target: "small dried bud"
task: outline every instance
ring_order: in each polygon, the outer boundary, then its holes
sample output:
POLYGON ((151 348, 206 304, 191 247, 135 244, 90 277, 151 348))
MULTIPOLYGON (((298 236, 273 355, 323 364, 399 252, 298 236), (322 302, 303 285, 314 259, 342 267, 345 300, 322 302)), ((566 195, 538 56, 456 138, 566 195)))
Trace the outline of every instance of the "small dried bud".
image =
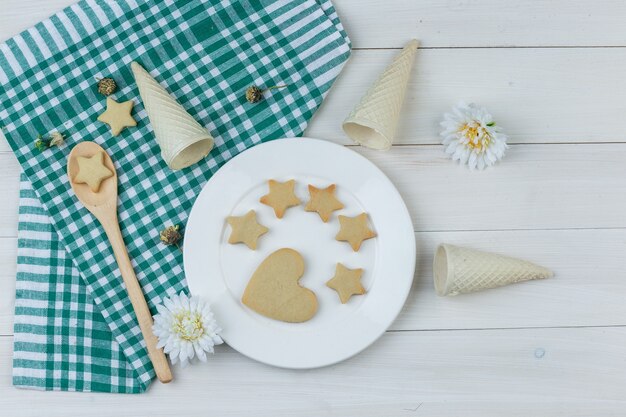
POLYGON ((106 78, 100 79, 98 82, 98 92, 103 95, 107 96, 115 92, 117 88, 117 85, 115 81, 111 78, 106 78))
POLYGON ((160 232, 160 240, 166 245, 174 245, 178 247, 180 242, 183 237, 182 231, 180 229, 180 225, 173 225, 175 226, 170 226, 166 228, 160 232))
POLYGON ((38 135, 37 139, 36 137, 35 145, 34 145, 36 149, 42 152, 49 148, 50 146, 50 141, 46 139, 45 139, 40 135, 38 135))
POLYGON ((66 136, 59 132, 54 132, 50 135, 49 140, 49 147, 55 146, 59 146, 63 145, 65 137, 66 136))
POLYGON ((263 90, 256 86, 250 86, 246 91, 246 100, 251 103, 256 103, 262 100, 263 98, 263 90))
POLYGON ((287 87, 287 85, 280 85, 269 87, 263 90, 257 86, 252 85, 246 91, 246 100, 251 103, 255 103, 260 102, 264 98, 263 94, 267 91, 274 89, 287 87))
POLYGON ((42 135, 38 135, 34 144, 35 148, 42 152, 51 147, 56 146, 61 146, 64 142, 65 135, 59 132, 53 132, 47 137, 43 137, 42 135))

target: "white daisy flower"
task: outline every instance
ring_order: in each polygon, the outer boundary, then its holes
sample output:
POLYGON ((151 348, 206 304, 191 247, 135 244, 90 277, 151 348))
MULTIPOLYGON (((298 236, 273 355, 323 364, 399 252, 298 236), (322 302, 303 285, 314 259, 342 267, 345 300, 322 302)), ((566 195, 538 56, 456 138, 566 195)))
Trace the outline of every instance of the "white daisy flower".
POLYGON ((444 115, 444 120, 440 123, 443 128, 441 134, 443 144, 447 146, 445 150, 454 161, 458 160, 462 164, 466 164, 472 169, 478 168, 482 169, 493 164, 503 157, 507 146, 507 136, 502 133, 500 127, 496 125, 491 116, 485 109, 474 104, 459 103, 451 112, 444 115))
POLYGON ((169 355, 173 365, 180 361, 183 368, 196 356, 202 361, 206 362, 206 352, 214 353, 214 346, 224 342, 219 335, 221 329, 216 322, 208 304, 196 297, 188 297, 185 293, 181 292, 163 300, 163 304, 157 306, 158 314, 154 316, 153 330, 158 339, 157 347, 164 348, 164 352, 169 355))

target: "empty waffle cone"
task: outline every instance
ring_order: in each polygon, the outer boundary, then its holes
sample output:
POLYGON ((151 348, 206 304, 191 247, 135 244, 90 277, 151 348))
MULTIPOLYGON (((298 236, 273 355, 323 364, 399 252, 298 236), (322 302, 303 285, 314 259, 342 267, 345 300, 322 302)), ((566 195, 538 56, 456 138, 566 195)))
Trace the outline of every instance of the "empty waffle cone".
POLYGON ((379 77, 377 81, 372 85, 352 112, 343 123, 343 130, 355 142, 373 149, 385 150, 391 147, 396 130, 408 82, 419 42, 414 39, 408 43, 394 60, 379 77))
POLYGON ((523 281, 548 278, 554 275, 549 269, 534 264, 530 262, 510 257, 446 244, 442 244, 438 248, 435 255, 433 267, 435 288, 438 295, 442 296, 473 292, 485 289, 497 287, 523 281))
POLYGON ((174 170, 182 169, 195 163, 207 156, 213 147, 214 141, 208 130, 203 127, 137 62, 133 62, 131 66, 139 91, 142 100, 157 140, 160 146, 162 157, 170 168, 174 170))

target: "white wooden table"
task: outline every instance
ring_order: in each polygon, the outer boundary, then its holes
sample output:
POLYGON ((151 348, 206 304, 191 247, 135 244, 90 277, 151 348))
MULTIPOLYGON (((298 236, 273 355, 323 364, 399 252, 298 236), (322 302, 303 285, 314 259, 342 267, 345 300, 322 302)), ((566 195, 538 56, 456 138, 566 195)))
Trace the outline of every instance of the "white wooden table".
MULTIPOLYGON (((386 153, 357 149, 387 173, 409 205, 418 244, 418 263, 414 286, 405 308, 388 333, 365 352, 337 366, 308 371, 291 371, 272 368, 249 360, 228 347, 221 347, 207 365, 175 370, 176 381, 166 386, 155 383, 147 394, 139 396, 25 391, 11 387, 12 322, 17 228, 18 165, 4 140, 0 145, 0 345, 0 415, 5 416, 137 416, 230 415, 279 416, 552 416, 623 415, 626 404, 626 73, 626 3, 621 0, 519 0, 511 3, 497 0, 336 0, 336 6, 355 45, 353 57, 305 134, 348 144, 339 124, 355 102, 408 38, 416 37, 422 40, 395 147, 386 153), (554 269, 557 277, 455 298, 437 298, 432 287, 431 259, 436 243, 457 243, 524 257, 554 269), (484 104, 510 135, 512 146, 502 164, 485 172, 471 172, 448 161, 438 140, 438 120, 459 99, 484 104)), ((0 39, 6 39, 68 4, 71 0, 0 0, 0 39)))

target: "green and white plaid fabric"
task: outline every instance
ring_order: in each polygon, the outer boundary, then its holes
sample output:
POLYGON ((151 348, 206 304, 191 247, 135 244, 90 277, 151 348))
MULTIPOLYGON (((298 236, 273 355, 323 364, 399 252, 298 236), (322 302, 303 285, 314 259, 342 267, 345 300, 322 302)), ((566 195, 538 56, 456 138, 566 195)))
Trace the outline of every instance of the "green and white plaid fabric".
POLYGON ((21 194, 15 323, 14 386, 40 389, 137 393, 146 390, 154 374, 134 315, 112 253, 100 226, 72 194, 66 173, 66 158, 74 144, 91 139, 104 147, 114 160, 119 178, 119 217, 123 235, 134 267, 152 311, 163 298, 186 288, 180 250, 159 244, 159 231, 168 224, 184 224, 197 193, 209 178, 226 160, 254 144, 281 137, 301 134, 350 54, 350 43, 329 0, 213 1, 209 0, 107 1, 82 1, 0 45, 0 124, 24 171, 21 194), (141 63, 214 135, 216 146, 208 158, 183 171, 170 171, 162 160, 128 64, 135 60, 141 63), (105 108, 105 98, 96 92, 95 79, 112 75, 120 87, 113 97, 118 100, 134 99, 138 127, 124 130, 120 136, 112 137, 108 127, 95 119, 105 108), (37 135, 60 130, 67 135, 66 146, 40 152, 32 146, 37 135), (252 84, 263 86, 290 84, 255 105, 245 102, 245 89, 252 84))

